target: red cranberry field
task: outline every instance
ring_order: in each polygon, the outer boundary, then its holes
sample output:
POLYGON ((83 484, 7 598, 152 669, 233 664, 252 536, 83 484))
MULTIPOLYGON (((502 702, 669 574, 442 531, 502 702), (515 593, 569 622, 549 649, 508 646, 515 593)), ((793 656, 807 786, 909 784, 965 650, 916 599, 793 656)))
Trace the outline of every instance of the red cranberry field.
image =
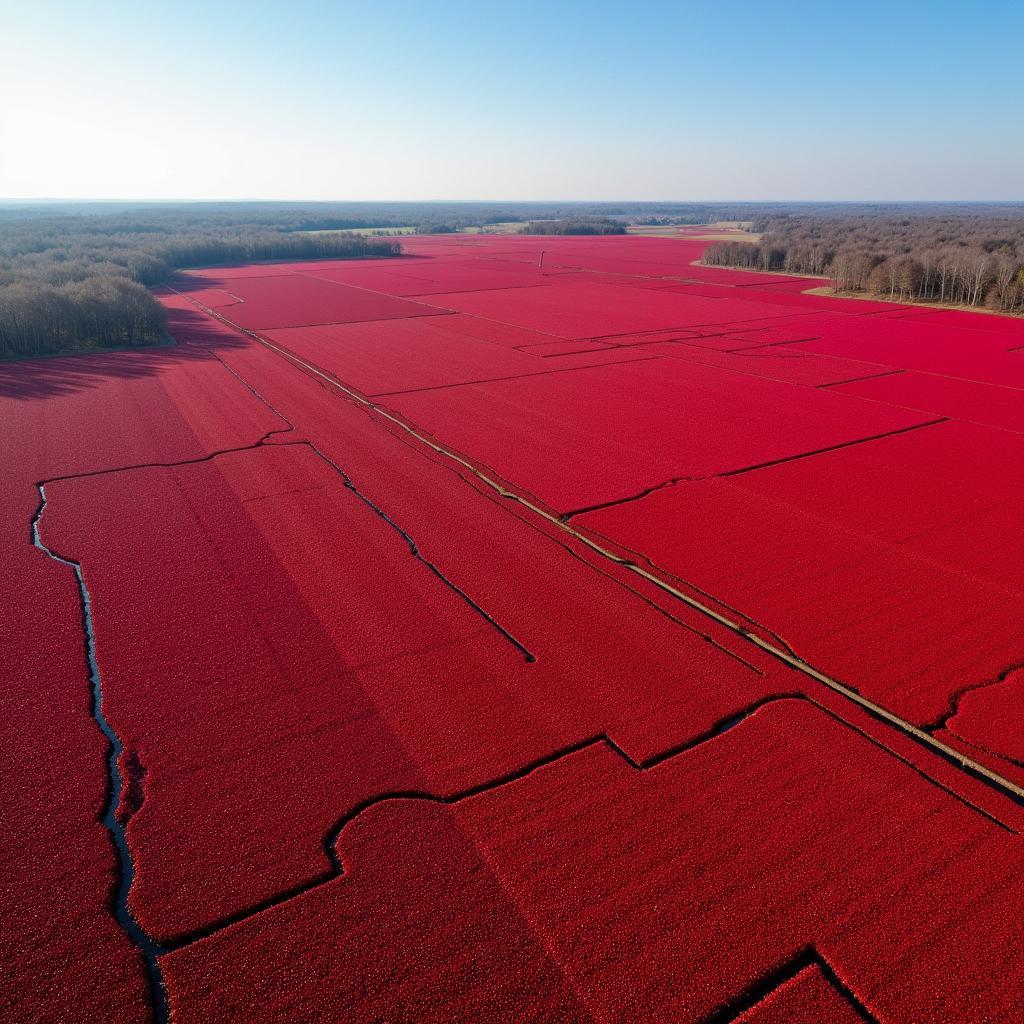
POLYGON ((0 1018, 13 1021, 334 1022, 377 1024, 472 1022, 1020 1022, 1024 1017, 1020 914, 1024 874, 1024 320, 809 294, 821 281, 700 267, 697 238, 410 235, 397 259, 270 264, 183 272, 161 290, 174 346, 0 365, 2 593, 8 703, 0 754, 6 780, 0 1018))

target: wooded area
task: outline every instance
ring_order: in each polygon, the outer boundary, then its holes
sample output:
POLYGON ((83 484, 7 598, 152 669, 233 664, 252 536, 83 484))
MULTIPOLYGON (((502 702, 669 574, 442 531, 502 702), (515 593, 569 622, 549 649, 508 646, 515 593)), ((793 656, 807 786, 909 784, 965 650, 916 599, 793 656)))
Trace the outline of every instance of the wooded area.
POLYGON ((161 213, 53 216, 0 215, 0 359, 116 346, 154 344, 165 340, 163 309, 145 286, 161 283, 179 268, 259 260, 337 258, 397 255, 401 245, 392 239, 372 239, 356 234, 309 234, 303 219, 285 215, 276 220, 264 212, 261 219, 179 211, 172 215, 161 213))
POLYGON ((755 219, 754 230, 762 232, 760 243, 718 242, 709 247, 704 256, 705 263, 721 266, 827 276, 834 292, 850 294, 867 294, 895 300, 984 307, 1003 313, 1024 314, 1024 207, 1006 205, 995 212, 978 212, 970 207, 941 214, 893 215, 784 216, 755 219))

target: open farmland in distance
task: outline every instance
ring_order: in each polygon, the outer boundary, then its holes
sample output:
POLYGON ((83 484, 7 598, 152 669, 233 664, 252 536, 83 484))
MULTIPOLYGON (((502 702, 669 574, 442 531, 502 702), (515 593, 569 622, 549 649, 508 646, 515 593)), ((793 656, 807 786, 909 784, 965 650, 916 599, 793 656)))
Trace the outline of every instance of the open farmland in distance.
POLYGON ((168 312, 174 346, 0 365, 5 651, 13 694, 0 748, 11 799, 0 1017, 12 1020, 352 1022, 1017 1022, 1024 1014, 1015 905, 1024 894, 1024 633, 1024 320, 807 294, 821 281, 700 266, 708 226, 629 236, 407 235, 401 258, 257 264, 180 273, 155 293, 168 312))

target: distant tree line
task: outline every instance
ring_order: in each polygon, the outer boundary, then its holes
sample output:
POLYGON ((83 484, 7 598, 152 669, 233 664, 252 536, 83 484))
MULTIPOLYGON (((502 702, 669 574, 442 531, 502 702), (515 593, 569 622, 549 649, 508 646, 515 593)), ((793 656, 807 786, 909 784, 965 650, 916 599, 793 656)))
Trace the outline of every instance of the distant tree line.
POLYGON ((720 266, 827 276, 835 293, 867 294, 898 301, 929 302, 983 307, 1004 313, 1024 314, 1024 208, 1007 207, 996 216, 974 212, 970 208, 957 212, 911 216, 846 216, 765 218, 754 226, 763 233, 759 243, 720 242, 707 247, 703 262, 720 266))
POLYGON ((166 337, 164 310, 146 287, 163 282, 180 268, 262 260, 391 256, 400 252, 400 243, 390 238, 370 238, 357 234, 311 234, 304 228, 287 231, 247 218, 236 224, 218 216, 208 218, 194 214, 151 218, 127 215, 48 217, 0 217, 0 358, 34 356, 56 352, 159 343, 166 337))
MULTIPOLYGON (((436 221, 424 221, 416 226, 415 232, 418 234, 448 234, 460 232, 461 228, 458 224, 436 221)), ((477 226, 468 224, 462 226, 477 226)))
POLYGON ((687 218, 682 218, 678 216, 657 216, 647 215, 634 218, 630 222, 637 226, 679 226, 702 225, 714 223, 717 219, 728 219, 726 218, 717 218, 708 214, 687 218))
POLYGON ((518 233, 532 235, 620 235, 626 233, 626 225, 620 221, 593 218, 591 219, 564 219, 545 221, 533 221, 526 224, 518 233))

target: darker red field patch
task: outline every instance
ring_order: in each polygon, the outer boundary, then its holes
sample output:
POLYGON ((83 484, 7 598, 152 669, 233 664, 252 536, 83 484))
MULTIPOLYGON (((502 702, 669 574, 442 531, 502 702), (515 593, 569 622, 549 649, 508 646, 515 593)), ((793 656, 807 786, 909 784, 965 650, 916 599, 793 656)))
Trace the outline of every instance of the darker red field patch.
POLYGON ((389 261, 385 264, 353 266, 342 260, 330 266, 310 265, 300 272, 308 276, 371 289, 398 296, 413 296, 477 290, 534 286, 547 283, 547 277, 541 269, 517 264, 469 262, 409 260, 405 261, 389 261))
POLYGON ((679 484, 634 502, 584 515, 577 522, 718 598, 787 643, 804 659, 922 726, 939 718, 961 686, 992 677, 1018 656, 1020 633, 1016 610, 1024 593, 1024 539, 1016 528, 1023 461, 1001 432, 950 422, 725 479, 679 484))
POLYGON ((876 401, 1024 433, 1024 388, 1009 387, 910 371, 887 377, 861 381, 837 386, 836 390, 876 401))
POLYGON ((555 344, 564 351, 536 351, 531 347, 515 348, 497 344, 449 329, 450 316, 423 322, 418 318, 379 321, 373 324, 337 324, 263 332, 267 338, 334 375, 366 395, 381 395, 448 387, 461 384, 534 375, 574 367, 635 360, 646 353, 595 345, 591 351, 575 342, 555 344))
POLYGON ((43 510, 38 484, 62 475, 99 472, 122 465, 202 457, 222 448, 250 444, 286 424, 252 396, 219 362, 200 352, 162 351, 18 362, 0 367, 0 430, 6 442, 0 449, 0 549, 6 576, 0 595, 6 698, 0 737, 0 770, 5 777, 2 910, 9 927, 0 929, 0 959, 5 965, 0 990, 0 1017, 14 1021, 89 1020, 144 1021, 150 1016, 142 960, 110 911, 118 880, 111 839, 101 822, 107 801, 106 741, 94 722, 80 596, 73 570, 34 546, 32 525, 43 510))
POLYGON ((443 314, 446 310, 381 293, 304 275, 290 274, 286 276, 243 278, 232 281, 230 291, 239 301, 221 311, 233 323, 248 329, 264 329, 333 323, 344 323, 443 314))
POLYGON ((647 354, 665 355, 688 362, 714 366, 790 383, 814 387, 839 384, 844 381, 894 373, 892 369, 884 365, 826 356, 820 356, 793 349, 787 344, 760 346, 736 350, 718 351, 704 347, 700 338, 684 342, 662 342, 643 346, 641 350, 647 354))
POLYGON ((1024 358, 1018 353, 1008 351, 1010 340, 998 332, 946 326, 938 322, 936 314, 924 317, 887 320, 843 317, 832 321, 824 331, 815 331, 820 337, 803 345, 807 350, 824 354, 881 362, 899 368, 1007 387, 1024 388, 1024 358))
MULTIPOLYGON (((1013 1020, 1021 997, 1015 970, 1017 924, 1003 911, 1005 896, 1018 889, 1019 839, 932 785, 833 718, 805 703, 781 701, 726 734, 642 772, 600 743, 537 770, 521 780, 449 805, 402 799, 382 803, 361 814, 337 839, 345 875, 215 938, 165 958, 172 1007, 182 1023, 258 1012, 264 1020, 331 1020, 322 992, 329 987, 352 1021, 546 1020, 703 1020, 728 1006, 811 946, 861 1004, 881 1020, 1013 1020)), ((772 1001, 830 1010, 825 1020, 847 1020, 851 1004, 820 977, 801 978, 772 1001)))
POLYGON ((718 368, 664 357, 648 361, 469 386, 440 393, 409 394, 390 398, 387 404, 448 444, 524 488, 560 513, 628 497, 677 477, 697 478, 725 473, 922 424, 927 416, 718 368))
POLYGON ((447 295, 443 303, 447 308, 562 338, 603 338, 643 331, 737 322, 785 314, 766 304, 739 300, 731 302, 686 295, 611 286, 601 281, 576 282, 564 277, 544 287, 494 291, 481 291, 447 295))
POLYGON ((787 346, 795 342, 812 340, 819 335, 809 318, 802 318, 791 327, 789 320, 777 320, 778 326, 764 326, 772 321, 762 321, 746 328, 727 325, 720 328, 708 327, 695 332, 691 342, 696 347, 726 352, 787 346))
MULTIPOLYGON (((315 879, 327 869, 321 839, 334 822, 368 799, 392 791, 457 792, 605 731, 641 758, 711 724, 780 685, 660 614, 488 503, 459 513, 464 496, 428 465, 412 512, 379 474, 389 465, 382 451, 369 449, 355 464, 377 462, 366 501, 310 447, 289 443, 173 468, 104 475, 55 484, 45 526, 48 542, 80 559, 89 586, 109 717, 147 771, 147 798, 127 830, 138 864, 131 905, 139 920, 157 937, 184 935, 315 879), (542 581, 549 592, 523 605, 522 587, 542 581), (448 533, 469 512, 478 536, 448 533), (398 528, 415 529, 416 555, 398 528), (265 834, 281 835, 284 846, 260 842, 265 834), (128 603, 138 609, 126 623, 119 610, 128 603), (700 678, 699 692, 680 683, 700 678)), ((337 444, 327 435, 322 442, 345 466, 353 439, 337 444)))

